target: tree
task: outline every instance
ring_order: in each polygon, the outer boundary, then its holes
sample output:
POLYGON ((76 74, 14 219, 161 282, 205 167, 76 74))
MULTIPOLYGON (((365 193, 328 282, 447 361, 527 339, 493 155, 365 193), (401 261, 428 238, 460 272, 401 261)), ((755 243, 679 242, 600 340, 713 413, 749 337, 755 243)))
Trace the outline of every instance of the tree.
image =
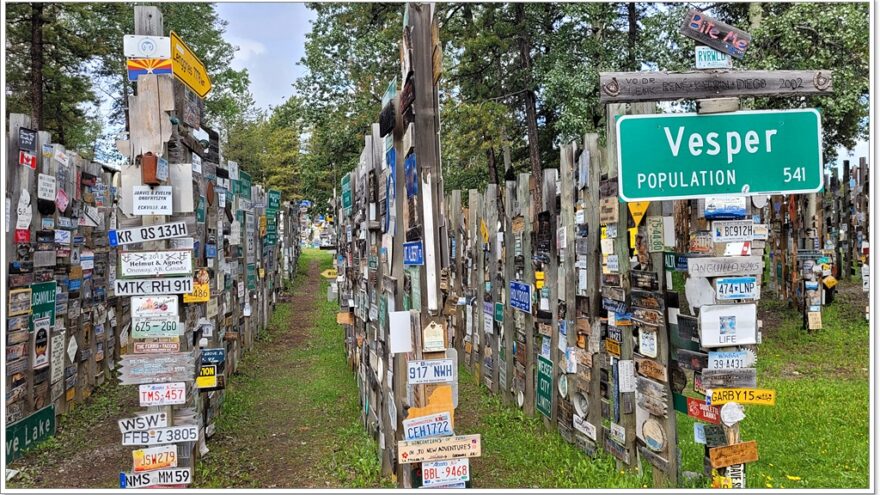
MULTIPOLYGON (((122 127, 127 121, 127 99, 135 88, 128 78, 120 42, 123 36, 134 32, 133 5, 121 3, 18 3, 7 6, 7 48, 6 91, 10 111, 33 114, 41 129, 52 132, 54 140, 87 157, 94 157, 96 139, 105 131, 101 143, 108 148, 113 148, 112 127, 122 127), (114 100, 112 126, 101 127, 96 111, 101 102, 96 90, 114 100)), ((166 31, 175 30, 199 56, 205 64, 212 79, 213 89, 206 99, 207 125, 223 128, 239 116, 253 111, 253 101, 248 90, 249 80, 246 70, 235 70, 230 67, 235 48, 222 38, 226 22, 218 17, 212 4, 186 3, 160 3, 166 31)), ((113 150, 104 149, 106 155, 113 150)))

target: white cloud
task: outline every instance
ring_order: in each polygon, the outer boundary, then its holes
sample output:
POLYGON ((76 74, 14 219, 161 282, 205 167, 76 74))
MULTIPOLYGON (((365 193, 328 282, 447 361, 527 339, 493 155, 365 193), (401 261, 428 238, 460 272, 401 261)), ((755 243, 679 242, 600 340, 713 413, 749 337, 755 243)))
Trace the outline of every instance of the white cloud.
POLYGON ((258 56, 266 52, 266 46, 261 42, 251 39, 234 36, 227 36, 227 41, 237 48, 233 60, 232 64, 235 69, 240 69, 246 66, 251 61, 258 56))

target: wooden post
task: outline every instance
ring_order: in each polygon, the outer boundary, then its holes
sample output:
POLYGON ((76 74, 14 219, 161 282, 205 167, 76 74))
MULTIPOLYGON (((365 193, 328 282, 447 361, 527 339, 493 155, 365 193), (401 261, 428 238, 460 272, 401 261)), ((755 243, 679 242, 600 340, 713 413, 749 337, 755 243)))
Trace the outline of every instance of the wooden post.
POLYGON ((472 272, 471 285, 474 297, 472 305, 472 328, 471 339, 472 347, 469 365, 476 378, 477 384, 481 383, 482 367, 480 360, 482 345, 484 345, 482 336, 483 328, 483 310, 482 306, 484 290, 484 265, 483 242, 480 230, 482 219, 482 196, 475 188, 469 191, 468 199, 469 213, 471 221, 469 228, 471 242, 472 264, 471 268, 472 272))
MULTIPOLYGON (((134 11, 135 35, 164 36, 163 16, 158 7, 150 6, 135 6, 134 11)), ((142 224, 143 226, 165 223, 165 216, 142 216, 142 224)), ((168 425, 173 426, 173 406, 161 406, 156 409, 165 413, 168 418, 168 425)), ((143 244, 146 249, 165 249, 166 241, 151 241, 143 244)), ((137 81, 137 92, 141 95, 141 81, 137 81)), ((164 150, 155 150, 154 153, 159 154, 164 150)), ((155 108, 156 112, 161 112, 160 108, 155 108)), ((129 159, 133 161, 137 158, 133 156, 129 159)), ((137 123, 131 122, 132 127, 137 123)), ((195 452, 195 443, 192 448, 195 452)), ((164 152, 161 156, 167 156, 164 152)))
POLYGON ((584 152, 589 154, 590 164, 586 189, 581 191, 581 204, 585 212, 585 221, 588 228, 586 262, 586 291, 584 291, 586 314, 589 318, 591 333, 596 337, 588 336, 586 346, 590 355, 590 383, 588 384, 589 402, 587 417, 588 422, 596 427, 596 436, 595 443, 598 448, 604 445, 604 430, 602 426, 600 379, 600 363, 604 354, 598 346, 594 347, 588 342, 600 342, 601 325, 599 317, 601 309, 600 298, 600 282, 601 264, 599 212, 599 186, 602 167, 605 162, 602 156, 602 149, 599 145, 599 137, 597 133, 589 133, 584 138, 585 148, 584 152))
MULTIPOLYGON (((549 231, 551 238, 548 261, 542 267, 544 274, 544 287, 549 289, 549 309, 551 317, 549 322, 545 322, 538 319, 540 323, 549 323, 551 335, 550 361, 552 365, 551 400, 550 417, 544 417, 545 428, 556 428, 557 411, 559 400, 559 394, 557 388, 561 371, 559 365, 561 359, 559 350, 560 342, 558 312, 559 307, 557 290, 558 260, 558 254, 555 240, 557 224, 556 199, 556 181, 557 169, 544 169, 542 184, 542 205, 541 212, 549 213, 549 231)), ((542 298, 539 296, 543 289, 538 290, 536 285, 536 290, 539 302, 542 298)))
POLYGON ((499 299, 499 288, 498 278, 499 270, 498 263, 500 254, 497 249, 498 226, 497 184, 489 184, 485 192, 483 213, 488 231, 488 239, 486 267, 486 281, 491 289, 484 301, 488 302, 492 310, 491 314, 484 315, 490 322, 484 326, 493 328, 493 333, 487 336, 484 352, 491 364, 491 369, 485 376, 484 381, 488 379, 490 390, 494 393, 498 393, 499 365, 499 327, 494 320, 494 305, 499 299))
MULTIPOLYGON (((617 237, 614 241, 614 252, 618 257, 621 288, 628 294, 631 292, 630 273, 630 237, 628 229, 629 213, 625 203, 618 203, 617 237)), ((630 460, 630 466, 640 470, 641 464, 636 462, 635 433, 635 400, 633 392, 618 393, 619 407, 619 425, 623 427, 626 432, 626 441, 624 446, 630 460)), ((614 179, 618 176, 616 164, 617 159, 616 134, 614 126, 615 116, 623 114, 625 109, 623 105, 615 104, 609 104, 607 114, 608 129, 607 133, 608 139, 606 164, 609 179, 614 179)), ((620 347, 620 360, 633 360, 633 349, 631 327, 626 327, 620 347)), ((633 103, 631 114, 654 113, 655 103, 633 103)), ((609 373, 613 373, 616 363, 611 363, 609 373)))
POLYGON ((839 271, 840 280, 849 280, 852 272, 852 251, 851 247, 854 241, 854 236, 851 207, 852 207, 850 182, 851 176, 850 160, 843 160, 842 181, 841 220, 840 229, 845 232, 841 237, 841 241, 837 249, 842 252, 842 264, 839 271))
POLYGON ((516 333, 514 326, 514 309, 510 306, 509 283, 515 279, 514 252, 514 236, 512 230, 513 206, 516 196, 516 181, 506 181, 505 188, 505 215, 503 232, 504 244, 504 285, 501 289, 504 307, 502 327, 500 331, 503 335, 502 341, 504 365, 506 370, 505 378, 499 385, 502 392, 502 401, 506 404, 516 401, 512 393, 512 385, 515 374, 513 344, 516 333))
POLYGON ((451 194, 451 198, 449 202, 450 234, 450 240, 455 245, 454 249, 450 249, 455 255, 452 266, 450 266, 450 295, 453 299, 456 306, 454 318, 455 323, 454 332, 454 343, 459 356, 464 356, 464 347, 463 343, 464 335, 463 316, 460 307, 457 303, 457 298, 463 296, 462 275, 462 264, 464 249, 462 234, 462 215, 461 190, 453 190, 451 194))
MULTIPOLYGON (((404 288, 403 243, 405 239, 406 227, 404 220, 404 205, 407 199, 405 180, 404 160, 400 128, 402 119, 398 110, 396 131, 393 135, 395 154, 395 162, 388 165, 394 168, 395 184, 394 201, 390 208, 394 209, 396 221, 393 233, 393 242, 391 270, 391 275, 394 279, 395 291, 393 295, 394 306, 397 311, 403 310, 403 298, 404 288)), ((406 354, 398 353, 393 356, 393 395, 397 413, 397 424, 394 435, 393 462, 396 474, 398 487, 403 488, 412 488, 411 472, 407 464, 398 464, 396 455, 398 442, 404 440, 404 434, 403 421, 406 417, 406 412, 409 406, 406 402, 407 398, 407 361, 406 354)), ((395 99, 395 108, 399 108, 399 94, 395 99)))
MULTIPOLYGON (((534 290, 534 267, 531 259, 532 253, 532 224, 534 216, 529 188, 531 173, 520 173, 517 187, 517 200, 521 215, 525 218, 522 245, 522 249, 525 260, 521 282, 529 286, 534 290)), ((533 314, 525 314, 526 353, 527 359, 525 374, 526 378, 523 408, 526 415, 533 416, 535 412, 536 359, 535 338, 535 324, 533 314)))

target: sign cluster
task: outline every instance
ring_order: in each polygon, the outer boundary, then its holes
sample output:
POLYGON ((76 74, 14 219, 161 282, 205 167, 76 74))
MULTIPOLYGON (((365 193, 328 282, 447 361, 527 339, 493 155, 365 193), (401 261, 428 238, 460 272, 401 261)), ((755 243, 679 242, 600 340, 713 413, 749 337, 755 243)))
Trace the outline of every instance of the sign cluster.
POLYGON ((448 293, 450 273, 438 267, 445 258, 442 184, 436 144, 436 133, 427 126, 416 135, 415 115, 426 115, 429 108, 437 115, 434 97, 438 72, 433 59, 419 58, 426 43, 436 58, 440 56, 435 23, 428 5, 408 4, 401 46, 401 87, 398 80, 391 81, 383 97, 378 121, 367 134, 357 168, 340 179, 341 197, 337 205, 338 231, 337 267, 325 276, 336 276, 335 294, 342 308, 336 320, 345 327, 349 363, 357 373, 364 426, 376 436, 384 473, 395 472, 401 487, 464 488, 471 479, 469 458, 481 455, 480 435, 462 435, 455 427, 455 412, 458 401, 459 354, 453 345, 448 314, 458 304, 448 293))
MULTIPOLYGON (((221 157, 217 132, 201 125, 204 107, 199 98, 183 85, 172 86, 172 76, 154 72, 137 76, 137 93, 131 97, 131 139, 118 144, 128 162, 117 169, 90 162, 50 141, 50 134, 29 129, 29 117, 11 114, 9 147, 22 149, 22 162, 10 179, 16 208, 6 210, 13 229, 7 233, 8 259, 6 341, 7 459, 11 461, 55 433, 56 415, 69 411, 117 371, 120 383, 137 387, 140 406, 146 409, 118 423, 123 446, 133 446, 131 471, 119 474, 121 487, 186 486, 193 480, 195 449, 207 453, 206 438, 212 436, 227 377, 259 331, 265 327, 283 277, 289 278, 299 250, 287 238, 299 234, 298 217, 281 199, 280 192, 252 184, 244 170, 232 177, 230 163, 221 157), (261 217, 266 228, 260 233, 255 228, 261 217), (158 90, 174 98, 157 99, 158 90)), ((137 60, 170 58, 172 46, 162 36, 126 36, 124 54, 137 60)), ((136 6, 136 19, 162 19, 157 8, 136 6)))

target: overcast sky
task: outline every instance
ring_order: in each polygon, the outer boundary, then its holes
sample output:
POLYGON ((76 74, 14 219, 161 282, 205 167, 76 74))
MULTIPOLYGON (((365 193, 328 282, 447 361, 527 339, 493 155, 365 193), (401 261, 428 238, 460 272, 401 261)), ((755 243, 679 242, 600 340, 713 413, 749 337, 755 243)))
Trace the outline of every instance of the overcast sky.
POLYGON ((262 108, 278 105, 293 93, 292 82, 304 72, 299 62, 304 54, 305 35, 311 30, 310 21, 314 19, 314 12, 303 3, 217 3, 217 10, 220 17, 228 22, 225 39, 238 48, 232 64, 235 69, 247 68, 250 76, 251 90, 257 105, 262 108))

